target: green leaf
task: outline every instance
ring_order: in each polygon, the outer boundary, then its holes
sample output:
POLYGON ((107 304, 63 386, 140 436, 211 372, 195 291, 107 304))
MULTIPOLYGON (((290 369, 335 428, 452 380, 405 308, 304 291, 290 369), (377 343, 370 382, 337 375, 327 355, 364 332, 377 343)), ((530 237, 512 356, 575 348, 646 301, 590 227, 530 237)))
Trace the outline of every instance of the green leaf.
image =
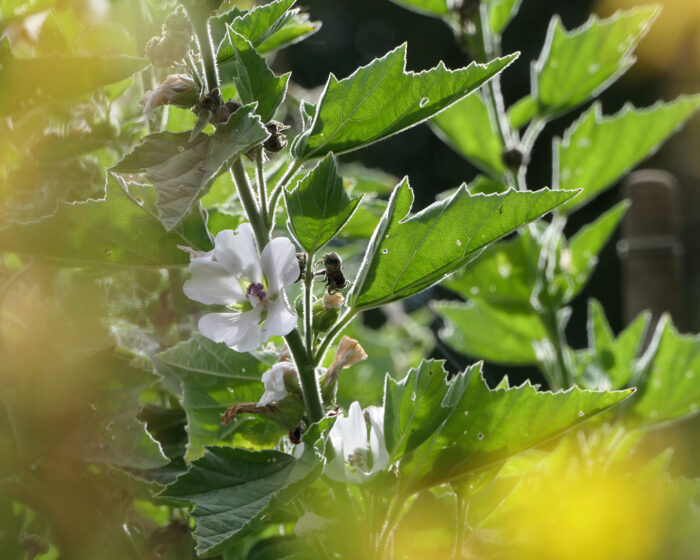
POLYGON ((312 446, 307 444, 302 456, 299 460, 287 454, 272 450, 250 451, 238 448, 209 447, 203 457, 194 461, 189 471, 165 489, 163 496, 188 502, 194 505, 192 516, 196 522, 195 538, 197 543, 196 550, 199 555, 207 557, 222 553, 247 534, 262 527, 267 517, 297 495, 302 489, 310 484, 321 474, 323 463, 312 446))
POLYGON ((628 201, 622 201, 603 213, 594 221, 580 229, 570 240, 568 253, 570 257, 569 262, 561 266, 570 283, 570 289, 565 300, 566 304, 579 294, 590 278, 598 262, 598 255, 606 245, 621 221, 630 205, 628 201))
POLYGON ((600 104, 595 104, 587 111, 565 132, 563 140, 554 141, 554 151, 558 180, 565 184, 575 183, 584 189, 579 197, 562 207, 561 211, 568 213, 582 206, 611 186, 629 170, 654 152, 693 115, 700 105, 700 95, 680 97, 669 103, 658 103, 647 109, 637 109, 627 104, 620 112, 607 118, 602 115, 600 104))
POLYGON ((281 28, 257 47, 260 53, 269 53, 292 45, 307 38, 317 32, 321 28, 322 23, 318 21, 311 21, 308 14, 294 10, 294 16, 281 28))
POLYGON ((338 174, 337 165, 333 154, 329 154, 320 163, 298 182, 297 187, 291 192, 285 191, 286 206, 288 214, 288 228, 307 253, 313 254, 335 237, 352 216, 361 200, 362 196, 351 199, 344 188, 342 177, 338 174))
POLYGON ((550 23, 544 47, 539 59, 533 68, 533 96, 537 98, 541 113, 545 115, 556 115, 568 111, 604 90, 632 65, 635 59, 632 53, 637 44, 646 33, 659 11, 658 6, 646 6, 627 11, 619 11, 609 18, 601 20, 594 15, 584 25, 569 32, 565 30, 558 16, 554 17, 550 23))
MULTIPOLYGON (((233 403, 258 401, 264 390, 260 375, 270 368, 273 361, 271 357, 236 352, 222 344, 216 343, 202 336, 198 335, 159 354, 156 361, 158 372, 165 376, 173 376, 179 380, 181 387, 181 404, 187 415, 187 430, 189 435, 188 458, 201 456, 205 446, 230 438, 231 433, 238 425, 221 426, 221 416, 233 403)), ((254 430, 259 430, 258 439, 277 439, 281 431, 276 427, 273 431, 266 421, 257 417, 249 417, 245 422, 254 430)))
POLYGON ((187 266, 190 257, 176 246, 185 245, 198 250, 211 250, 211 243, 201 216, 198 212, 193 213, 171 232, 166 232, 160 222, 148 209, 154 202, 157 193, 150 187, 139 185, 130 185, 128 193, 125 185, 121 189, 112 178, 108 180, 105 199, 74 203, 61 203, 54 214, 40 221, 26 224, 16 224, 0 231, 0 251, 14 252, 71 265, 102 264, 114 264, 128 266, 164 267, 187 266))
POLYGON ((485 302, 491 305, 521 313, 533 310, 530 301, 537 278, 537 265, 542 247, 540 238, 541 232, 534 236, 531 231, 524 231, 513 239, 499 242, 489 245, 476 260, 461 269, 443 282, 444 286, 466 298, 485 302))
POLYGON ((546 189, 536 192, 521 192, 510 190, 505 193, 486 196, 469 194, 464 185, 446 200, 436 202, 415 215, 408 217, 414 196, 406 179, 393 192, 386 211, 372 238, 348 300, 351 306, 361 309, 373 307, 409 296, 434 284, 475 257, 483 247, 521 226, 534 220, 575 195, 575 191, 551 191, 546 189))
POLYGON ((522 0, 485 0, 488 7, 488 16, 489 26, 492 32, 497 35, 502 33, 512 19, 517 14, 522 0))
POLYGON ((408 453, 425 441, 442 422, 449 413, 449 409, 440 406, 447 391, 446 372, 443 367, 443 361, 425 360, 416 368, 411 369, 403 379, 398 382, 388 375, 385 380, 384 397, 384 433, 386 445, 393 462, 408 453))
POLYGON ((147 65, 144 59, 124 56, 112 57, 73 57, 51 56, 36 58, 15 58, 4 44, 0 44, 0 83, 12 85, 0 89, 0 115, 23 113, 30 109, 47 102, 69 99, 122 80, 143 69, 147 65))
POLYGON ((636 369, 636 360, 641 349, 645 333, 651 318, 648 312, 639 315, 616 339, 605 315, 603 307, 597 300, 591 299, 588 306, 588 328, 589 347, 588 354, 589 360, 585 370, 578 381, 585 386, 606 389, 619 389, 628 385, 632 379, 636 369))
POLYGON ((697 413, 700 408, 700 335, 682 335, 676 330, 668 316, 663 316, 658 325, 654 337, 659 339, 658 349, 654 357, 649 371, 639 384, 639 394, 632 406, 632 412, 639 423, 652 424, 675 421, 697 413))
POLYGON ((165 466, 169 462, 157 441, 149 434, 144 423, 140 422, 137 417, 141 407, 140 397, 144 390, 158 380, 154 374, 131 366, 124 359, 116 358, 111 350, 94 363, 93 379, 97 386, 98 396, 91 404, 90 418, 87 423, 90 428, 78 454, 89 462, 105 462, 116 466, 137 469, 150 469, 165 466))
POLYGON ((525 125, 537 114, 538 110, 537 100, 531 95, 526 95, 508 108, 507 115, 510 124, 513 129, 519 129, 525 125))
POLYGON ((484 175, 478 175, 470 181, 467 187, 471 194, 485 194, 502 193, 508 190, 509 186, 502 181, 498 181, 484 175))
POLYGON ((494 178, 501 179, 506 169, 502 159, 504 147, 493 117, 490 113, 480 91, 472 94, 434 117, 431 122, 433 131, 444 141, 458 153, 494 178))
POLYGON ((278 77, 271 71, 264 58, 258 54, 251 44, 242 36, 238 34, 229 27, 227 35, 227 39, 233 47, 236 72, 233 79, 242 102, 246 104, 258 102, 256 112, 261 118, 263 122, 267 122, 273 118, 278 108, 284 100, 286 93, 290 72, 278 77))
POLYGON ((490 305, 483 301, 473 301, 466 303, 438 302, 433 307, 447 324, 439 334, 440 338, 451 348, 462 354, 500 364, 526 365, 539 363, 537 352, 538 343, 547 339, 547 332, 536 313, 531 310, 504 309, 490 305))
POLYGON ((340 81, 331 73, 318 105, 311 127, 295 140, 292 151, 295 156, 301 159, 324 156, 328 152, 340 153, 364 147, 418 124, 446 108, 476 89, 512 62, 518 55, 512 55, 494 60, 485 65, 472 64, 465 68, 449 71, 442 62, 434 68, 420 73, 405 72, 406 45, 403 44, 384 56, 357 70, 350 76, 340 81))
POLYGON ((632 390, 612 392, 587 391, 576 388, 558 392, 538 392, 529 382, 517 387, 509 387, 506 381, 493 390, 489 389, 481 374, 481 364, 475 364, 452 380, 441 406, 449 408, 449 415, 432 436, 401 461, 401 473, 410 489, 415 490, 454 480, 469 472, 476 471, 557 436, 594 415, 613 406, 631 394, 632 390))
POLYGON ((439 17, 447 16, 451 14, 451 10, 447 0, 390 0, 394 3, 415 12, 430 16, 439 17))
POLYGON ((157 190, 157 203, 160 220, 169 232, 176 227, 191 210, 196 201, 205 194, 215 179, 233 158, 248 151, 266 139, 269 135, 258 115, 254 115, 255 105, 251 104, 239 108, 224 125, 219 126, 213 135, 199 134, 191 142, 189 133, 160 132, 146 136, 140 144, 111 170, 123 174, 143 173, 157 190))

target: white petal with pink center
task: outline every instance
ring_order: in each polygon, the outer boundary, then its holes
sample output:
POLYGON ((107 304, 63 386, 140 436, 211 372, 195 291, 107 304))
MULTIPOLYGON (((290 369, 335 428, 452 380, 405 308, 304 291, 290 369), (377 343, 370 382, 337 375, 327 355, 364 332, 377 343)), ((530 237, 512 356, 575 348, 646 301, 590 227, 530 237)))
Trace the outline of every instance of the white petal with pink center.
POLYGON ((200 319, 198 326, 201 333, 212 340, 224 343, 235 351, 244 352, 255 350, 272 336, 285 336, 297 325, 297 316, 290 308, 283 289, 294 283, 299 275, 299 271, 295 248, 288 238, 275 238, 259 253, 251 225, 244 222, 235 230, 223 230, 216 235, 214 251, 201 255, 192 255, 189 270, 192 276, 184 285, 184 292, 189 298, 202 303, 223 305, 231 308, 230 312, 210 313, 200 319))

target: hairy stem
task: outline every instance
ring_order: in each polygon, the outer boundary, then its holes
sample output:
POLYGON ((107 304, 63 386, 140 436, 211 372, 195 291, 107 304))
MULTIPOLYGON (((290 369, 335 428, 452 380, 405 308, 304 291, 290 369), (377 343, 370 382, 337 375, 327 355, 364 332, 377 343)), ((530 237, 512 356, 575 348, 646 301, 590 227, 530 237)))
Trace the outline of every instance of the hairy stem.
POLYGON ((312 270, 314 253, 308 253, 307 257, 304 281, 304 303, 305 341, 307 350, 310 356, 313 356, 313 336, 312 323, 313 319, 312 314, 312 300, 313 272, 312 270))
POLYGON ((198 3, 192 0, 188 0, 183 3, 191 22, 199 49, 203 68, 204 85, 207 92, 219 87, 219 79, 214 46, 208 21, 208 15, 205 7, 198 3))
POLYGON ((302 163, 300 160, 295 160, 290 166, 282 178, 278 182, 271 193, 269 204, 269 214, 270 218, 269 223, 269 227, 272 228, 274 224, 274 220, 277 204, 284 188, 298 170, 302 163))
POLYGON ((269 230, 269 224, 270 222, 268 214, 266 185, 263 164, 264 152, 264 148, 260 145, 256 150, 256 159, 257 181, 261 212, 263 219, 269 230))
POLYGON ((324 413, 319 384, 315 372, 315 366, 309 356, 298 330, 294 328, 285 338, 296 364, 307 414, 311 422, 318 422, 323 418, 324 413))

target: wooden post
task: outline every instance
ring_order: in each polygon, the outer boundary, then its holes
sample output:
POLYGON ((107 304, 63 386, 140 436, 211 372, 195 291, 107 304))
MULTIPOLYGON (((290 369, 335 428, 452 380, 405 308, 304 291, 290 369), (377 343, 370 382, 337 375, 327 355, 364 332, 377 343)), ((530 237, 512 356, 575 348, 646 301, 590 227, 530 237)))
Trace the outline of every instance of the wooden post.
POLYGON ((683 325, 685 318, 683 307, 682 278, 682 264, 683 246, 680 240, 680 222, 679 188, 675 177, 666 171, 649 169, 635 171, 623 182, 623 195, 631 201, 631 206, 623 222, 623 238, 618 244, 618 253, 622 262, 624 317, 627 324, 646 308, 652 311, 652 328, 662 313, 669 312, 676 325, 683 325))

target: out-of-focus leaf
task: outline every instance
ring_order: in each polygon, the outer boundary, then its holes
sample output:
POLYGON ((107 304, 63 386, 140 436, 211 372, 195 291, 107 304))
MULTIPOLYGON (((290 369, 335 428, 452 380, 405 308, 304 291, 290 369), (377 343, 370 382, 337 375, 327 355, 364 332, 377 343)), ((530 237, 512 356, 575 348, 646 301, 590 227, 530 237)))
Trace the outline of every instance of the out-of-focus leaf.
POLYGON ((550 23, 544 48, 533 69, 533 96, 537 98, 540 112, 547 115, 556 115, 567 111, 604 90, 631 66, 635 60, 632 52, 649 28, 659 10, 657 6, 649 6, 618 12, 609 18, 601 20, 594 15, 582 26, 569 32, 565 30, 559 18, 555 16, 550 23))
POLYGON ((521 0, 486 0, 488 7, 488 20, 491 31, 495 34, 501 34, 512 19, 517 13, 520 6, 521 0))
POLYGON ((176 247, 182 245, 205 251, 211 249, 211 243, 202 218, 198 212, 191 214, 171 232, 166 232, 157 218, 145 209, 154 204, 156 194, 154 188, 138 185, 131 185, 128 193, 111 178, 107 185, 105 199, 74 203, 61 203, 54 214, 40 221, 26 224, 16 224, 0 231, 0 250, 28 255, 38 258, 76 265, 83 264, 114 264, 126 266, 166 267, 185 266, 189 263, 189 256, 176 247))
POLYGON ((629 170, 657 150, 663 142, 683 125, 700 106, 700 95, 680 97, 669 103, 658 103, 647 109, 635 109, 629 104, 616 114, 608 117, 602 115, 600 104, 596 104, 583 114, 565 133, 563 140, 556 141, 554 145, 555 158, 558 163, 557 176, 562 183, 580 185, 583 191, 576 199, 562 206, 561 211, 568 213, 582 206, 611 186, 629 170))
POLYGON ((525 365, 538 363, 536 348, 538 342, 547 338, 547 333, 536 313, 531 310, 502 309, 481 301, 473 301, 466 303, 442 302, 435 304, 434 308, 446 322, 446 326, 439 334, 440 338, 451 348, 463 354, 501 364, 525 365))
POLYGON ((269 136, 259 116, 254 114, 255 104, 240 107, 224 125, 219 126, 213 135, 200 133, 191 140, 188 132, 181 133, 159 132, 144 137, 142 143, 120 161, 111 171, 122 174, 143 173, 156 189, 159 218, 168 231, 173 230, 191 211, 194 204, 209 188, 215 179, 232 159, 258 145, 269 136))
POLYGON ((526 95, 508 108, 507 114, 510 124, 513 129, 519 129, 525 125, 536 115, 538 110, 537 101, 532 95, 526 95))
POLYGON ((388 374, 385 380, 384 401, 385 412, 384 419, 384 433, 386 445, 392 460, 398 459, 425 441, 442 422, 449 413, 449 409, 440 406, 447 391, 446 372, 443 367, 443 362, 428 360, 421 363, 418 367, 413 369, 400 381, 396 381, 388 374))
POLYGON ((297 158, 306 159, 323 156, 329 152, 340 153, 363 147, 393 135, 422 122, 469 94, 511 63, 518 55, 512 55, 497 59, 483 65, 473 63, 464 69, 448 70, 442 62, 434 68, 420 73, 405 72, 406 45, 403 44, 384 56, 357 70, 350 76, 340 81, 331 74, 324 90, 311 126, 297 138, 291 151, 297 158))
POLYGON ((238 448, 209 447, 204 456, 192 463, 190 470, 165 489, 164 496, 194 504, 192 516, 198 524, 195 533, 197 554, 207 557, 223 552, 247 534, 260 528, 269 515, 290 500, 319 476, 324 464, 311 443, 307 441, 302 457, 297 459, 287 454, 272 450, 250 451, 238 448))
POLYGON ((650 321, 649 313, 640 314, 616 339, 607 319, 603 307, 597 300, 591 299, 588 306, 588 322, 587 326, 589 342, 587 365, 578 382, 586 387, 601 389, 621 389, 629 384, 636 370, 636 361, 641 350, 643 338, 650 321))
POLYGON ((146 65, 146 61, 139 58, 122 56, 116 57, 73 57, 51 56, 23 59, 14 58, 5 44, 0 43, 0 83, 12 85, 0 89, 0 115, 11 115, 23 112, 47 102, 69 99, 122 80, 143 69, 146 65))
POLYGON ((410 10, 430 16, 439 17, 448 16, 451 12, 449 4, 448 5, 449 0, 391 0, 392 2, 410 10))
POLYGON ((467 187, 471 194, 486 194, 501 193, 507 191, 509 187, 502 181, 497 181, 484 175, 478 175, 471 181, 470 181, 467 187))
POLYGON ((501 178, 506 169, 502 159, 504 147, 493 118, 484 102, 481 91, 472 94, 434 117, 431 122, 431 127, 437 135, 461 155, 476 165, 492 177, 501 178))
POLYGON ((407 486, 415 490, 454 480, 469 472, 476 471, 557 436, 594 415, 613 406, 631 394, 631 390, 614 392, 586 391, 576 388, 558 392, 538 392, 529 382, 517 387, 509 387, 506 382, 493 390, 489 389, 481 374, 481 364, 475 364, 454 378, 442 403, 450 412, 447 418, 429 438, 401 461, 400 470, 407 486))
POLYGON ((275 33, 259 45, 258 50, 262 53, 269 53, 292 45, 307 38, 317 32, 322 26, 321 22, 317 21, 311 21, 308 13, 294 13, 294 17, 290 20, 275 33))
POLYGON ((174 376, 180 381, 182 406, 187 415, 187 430, 189 435, 188 458, 199 457, 206 446, 230 437, 232 433, 244 423, 251 424, 247 433, 257 430, 259 440, 276 440, 281 431, 263 419, 256 417, 239 418, 230 426, 221 426, 221 415, 234 403, 258 401, 264 390, 261 380, 262 373, 269 369, 274 361, 271 356, 259 356, 247 353, 238 353, 221 344, 216 343, 202 336, 197 335, 191 339, 159 354, 156 362, 159 373, 166 376, 174 376))
POLYGON ((371 240, 348 300, 350 305, 359 308, 369 308, 406 297, 422 290, 437 282, 476 256, 478 250, 506 234, 539 217, 576 194, 575 191, 551 191, 546 189, 536 192, 522 192, 511 190, 505 193, 486 196, 469 194, 464 185, 449 199, 437 202, 409 218, 413 195, 406 179, 394 190, 386 211, 371 240))
POLYGON ((362 197, 350 198, 345 190, 342 178, 338 173, 335 157, 330 153, 299 182, 293 191, 284 191, 288 216, 288 227, 302 247, 310 254, 315 253, 335 236, 349 220, 360 202, 362 197))
MULTIPOLYGON (((229 27, 227 38, 233 50, 236 71, 233 79, 242 102, 246 104, 257 102, 256 112, 265 123, 272 119, 285 97, 288 82, 291 72, 278 77, 271 71, 264 58, 258 54, 253 46, 241 35, 229 27)), ((227 81, 223 76, 222 81, 227 81)))
POLYGON ((341 231, 339 236, 342 238, 367 240, 370 237, 377 227, 386 208, 386 201, 364 197, 362 201, 341 231))
POLYGON ((653 424, 674 421, 696 414, 700 408, 700 335, 682 335, 676 329, 667 315, 659 321, 654 337, 659 339, 658 348, 647 374, 639 383, 639 394, 632 406, 632 413, 640 424, 653 424))

